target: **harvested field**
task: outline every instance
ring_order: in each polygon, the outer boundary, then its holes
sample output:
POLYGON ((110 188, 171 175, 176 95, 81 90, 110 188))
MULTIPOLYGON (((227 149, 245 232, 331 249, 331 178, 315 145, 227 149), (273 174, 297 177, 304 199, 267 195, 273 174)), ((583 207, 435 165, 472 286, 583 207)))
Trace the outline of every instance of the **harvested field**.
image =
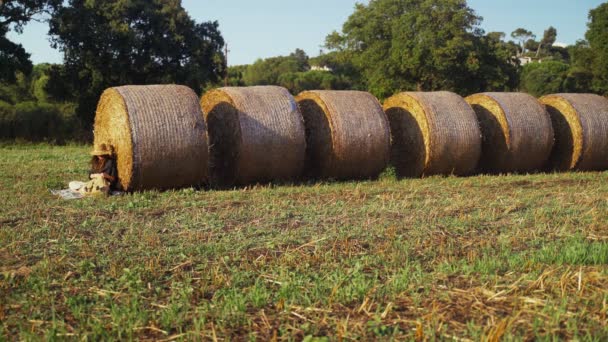
POLYGON ((561 171, 574 170, 584 171, 608 169, 608 99, 594 94, 556 94, 543 97, 540 100, 546 107, 550 115, 555 133, 555 145, 548 164, 548 169, 561 171))
POLYGON ((358 91, 307 91, 300 94, 296 98, 303 114, 306 129, 307 143, 307 160, 305 168, 307 175, 316 178, 335 179, 339 180, 375 178, 388 166, 390 142, 390 133, 387 119, 378 100, 370 93, 358 91))
POLYGON ((475 113, 462 97, 450 92, 404 92, 387 99, 384 104, 384 109, 390 121, 392 138, 391 163, 395 166, 398 177, 415 177, 435 175, 469 175, 475 170, 481 154, 481 134, 475 113))
POLYGON ((134 190, 165 189, 201 185, 207 181, 208 155, 207 134, 197 95, 188 87, 173 85, 152 85, 148 86, 125 86, 106 89, 100 98, 95 119, 95 145, 107 144, 113 147, 116 157, 119 180, 123 190, 134 190))
POLYGON ((210 171, 211 183, 216 186, 223 187, 273 181, 291 181, 299 178, 303 170, 306 146, 303 118, 293 97, 285 88, 273 86, 257 86, 255 87, 236 87, 220 88, 206 93, 201 99, 201 103, 209 131, 210 147, 210 171))
POLYGON ((479 164, 479 171, 488 173, 531 172, 541 170, 545 165, 550 155, 554 142, 554 135, 550 117, 542 104, 535 98, 528 94, 522 93, 482 93, 467 97, 466 101, 472 106, 478 116, 483 140, 482 153, 479 164))
POLYGON ((592 172, 470 177, 434 177, 398 180, 388 172, 377 181, 310 184, 306 186, 258 186, 228 191, 198 191, 186 189, 163 192, 149 191, 108 198, 62 201, 50 197, 48 189, 64 187, 67 181, 86 177, 89 146, 4 145, 0 151, 0 339, 14 340, 128 340, 132 339, 179 340, 295 340, 327 336, 334 340, 608 340, 608 253, 608 172, 592 172))

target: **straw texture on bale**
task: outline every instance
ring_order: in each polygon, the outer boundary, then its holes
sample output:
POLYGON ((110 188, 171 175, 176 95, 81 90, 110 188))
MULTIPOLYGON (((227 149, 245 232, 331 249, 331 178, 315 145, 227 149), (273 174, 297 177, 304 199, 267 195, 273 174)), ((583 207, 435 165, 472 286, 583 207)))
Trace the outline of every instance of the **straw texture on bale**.
POLYGON ((554 135, 550 118, 544 107, 536 98, 524 93, 481 93, 467 97, 466 101, 472 106, 477 115, 483 137, 482 154, 479 165, 479 171, 496 173, 507 172, 530 172, 539 170, 544 166, 548 159, 554 143, 554 135))
POLYGON ((210 149, 210 177, 212 184, 222 187, 236 185, 243 185, 261 182, 293 180, 301 176, 304 164, 306 144, 303 119, 294 98, 285 88, 274 86, 257 86, 253 87, 228 87, 216 89, 208 92, 201 98, 201 103, 209 131, 210 149))
POLYGON ((555 145, 548 163, 548 169, 564 171, 569 170, 590 171, 608 169, 608 99, 594 94, 556 94, 543 97, 540 100, 546 107, 552 121, 555 134, 555 145))
POLYGON ((98 104, 95 120, 94 133, 94 146, 105 144, 112 146, 115 153, 119 182, 124 190, 133 191, 151 189, 166 189, 201 185, 207 180, 208 152, 206 130, 197 96, 189 87, 174 85, 150 85, 148 86, 125 86, 106 89, 102 95, 98 104))
POLYGON ((361 179, 377 177, 386 167, 389 161, 390 143, 390 135, 388 121, 378 100, 370 93, 358 91, 323 91, 304 91, 296 97, 303 115, 306 128, 307 147, 306 174, 311 177, 318 178, 329 178, 341 180, 352 179, 361 179))
POLYGON ((395 95, 385 101, 384 108, 390 123, 392 138, 391 161, 395 167, 398 177, 418 177, 426 175, 448 174, 463 175, 471 174, 476 168, 481 152, 481 134, 475 113, 462 97, 450 92, 442 91, 440 92, 406 92, 395 95))

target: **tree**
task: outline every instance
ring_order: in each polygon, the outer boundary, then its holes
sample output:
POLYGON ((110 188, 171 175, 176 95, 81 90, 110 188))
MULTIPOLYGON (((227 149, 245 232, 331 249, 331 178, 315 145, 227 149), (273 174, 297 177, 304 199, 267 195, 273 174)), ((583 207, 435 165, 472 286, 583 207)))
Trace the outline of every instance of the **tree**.
POLYGON ((608 3, 604 3, 589 12, 589 17, 588 30, 586 34, 586 38, 595 56, 592 65, 592 71, 594 75, 593 87, 596 92, 608 94, 608 3))
POLYGON ((281 56, 264 59, 259 59, 245 70, 243 74, 243 79, 247 85, 275 85, 279 84, 279 77, 284 74, 289 73, 294 73, 307 71, 310 67, 308 62, 309 58, 302 49, 296 49, 296 51, 288 56, 281 56))
POLYGON ((532 32, 527 30, 523 28, 519 28, 517 29, 511 33, 511 37, 515 39, 519 44, 519 45, 521 49, 520 55, 526 52, 525 44, 531 39, 535 39, 536 37, 532 32))
POLYGON ((55 11, 50 21, 50 33, 53 47, 60 49, 64 55, 64 66, 52 68, 48 89, 55 97, 78 100, 78 114, 86 124, 91 125, 97 100, 105 88, 127 84, 179 83, 189 86, 199 93, 207 84, 218 81, 225 71, 225 58, 221 51, 224 44, 216 22, 195 23, 177 0, 110 0, 102 1, 80 0, 69 0, 55 11))
POLYGON ((565 82, 568 76, 569 69, 569 65, 561 62, 553 61, 547 61, 540 63, 529 63, 523 67, 520 86, 522 90, 538 97, 548 94, 557 93, 565 91, 565 82))
POLYGON ((538 58, 540 54, 542 46, 543 47, 551 48, 554 43, 555 43, 557 35, 557 31, 554 27, 550 26, 547 30, 544 31, 543 39, 539 42, 538 47, 536 53, 536 57, 538 58))
POLYGON ((335 32, 326 37, 326 47, 349 56, 354 66, 359 70, 368 89, 378 97, 385 98, 400 90, 451 90, 464 94, 475 92, 484 89, 487 84, 495 81, 488 78, 498 73, 488 71, 508 63, 506 59, 502 60, 496 56, 495 52, 483 37, 483 32, 479 27, 481 19, 466 4, 464 0, 371 0, 367 5, 357 4, 354 12, 343 25, 342 33, 335 32))
POLYGON ((33 18, 44 13, 48 13, 62 0, 0 0, 0 81, 4 81, 12 83, 16 81, 16 72, 30 73, 33 66, 30 60, 30 55, 25 50, 22 45, 10 41, 6 36, 12 27, 17 33, 22 33, 23 26, 33 18))

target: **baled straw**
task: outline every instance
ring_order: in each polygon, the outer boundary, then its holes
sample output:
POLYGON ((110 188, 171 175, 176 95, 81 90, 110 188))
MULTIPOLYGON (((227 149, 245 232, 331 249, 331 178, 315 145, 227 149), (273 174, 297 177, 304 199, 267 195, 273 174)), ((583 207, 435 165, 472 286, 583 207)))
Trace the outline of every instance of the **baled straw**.
POLYGON ((425 175, 468 175, 474 171, 481 155, 481 134, 474 111, 459 95, 450 92, 443 91, 439 92, 403 92, 385 100, 384 109, 390 121, 392 140, 391 160, 396 169, 397 175, 401 177, 419 177, 425 175))
POLYGON ((136 190, 177 188, 187 186, 199 186, 207 180, 208 152, 206 130, 197 96, 189 87, 174 85, 150 85, 148 86, 125 86, 106 89, 101 97, 96 112, 94 131, 94 146, 105 144, 112 146, 115 152, 119 182, 122 188, 129 191, 136 190))
POLYGON ((542 97, 540 101, 545 105, 552 121, 555 134, 555 145, 548 163, 548 168, 561 171, 572 170, 587 171, 608 169, 608 99, 594 94, 555 94, 542 97))
POLYGON ((274 86, 257 86, 253 87, 229 87, 216 89, 208 92, 202 97, 201 102, 209 130, 210 148, 210 176, 212 184, 219 186, 245 185, 258 182, 281 181, 293 180, 301 176, 304 163, 306 146, 303 118, 293 97, 285 88, 274 86))
POLYGON ((389 161, 390 143, 390 135, 388 122, 380 104, 374 96, 366 92, 356 91, 308 91, 300 93, 296 98, 303 114, 306 128, 307 144, 307 155, 306 172, 308 176, 319 178, 330 178, 339 180, 372 178, 378 176, 386 167, 389 161))
POLYGON ((472 106, 478 117, 483 138, 482 151, 479 167, 480 171, 501 173, 514 172, 529 172, 541 169, 549 158, 554 142, 554 135, 550 118, 544 107, 536 98, 524 93, 482 93, 467 97, 466 101, 472 106))

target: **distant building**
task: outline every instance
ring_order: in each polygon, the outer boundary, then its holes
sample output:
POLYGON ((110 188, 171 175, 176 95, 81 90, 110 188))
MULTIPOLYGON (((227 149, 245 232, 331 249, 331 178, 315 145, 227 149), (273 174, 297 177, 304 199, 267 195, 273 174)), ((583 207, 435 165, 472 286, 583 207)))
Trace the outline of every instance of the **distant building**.
POLYGON ((520 61, 520 65, 523 66, 530 63, 542 63, 542 58, 528 57, 520 56, 522 57, 517 57, 519 60, 520 61))
POLYGON ((332 72, 333 70, 333 69, 325 65, 326 66, 311 65, 310 70, 313 71, 323 71, 332 72))

